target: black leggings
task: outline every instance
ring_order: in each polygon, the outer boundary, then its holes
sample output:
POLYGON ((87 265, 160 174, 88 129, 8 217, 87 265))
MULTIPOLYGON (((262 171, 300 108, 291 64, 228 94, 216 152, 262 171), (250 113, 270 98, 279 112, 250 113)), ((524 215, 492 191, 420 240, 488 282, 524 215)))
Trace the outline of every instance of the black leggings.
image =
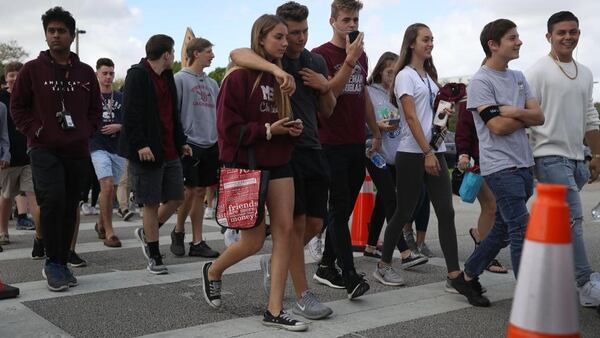
MULTIPOLYGON (((367 169, 377 190, 374 208, 370 219, 367 245, 376 246, 385 220, 390 222, 396 207, 396 172, 395 165, 388 165, 382 169, 377 167, 370 161, 366 161, 367 165, 367 169)), ((425 184, 423 186, 416 209, 409 223, 415 222, 417 231, 422 232, 426 232, 428 227, 430 210, 430 203, 425 184)), ((403 238, 398 244, 398 249, 403 252, 402 247, 403 238)))
POLYGON ((440 176, 428 175, 425 171, 423 154, 397 152, 395 161, 396 161, 397 184, 396 195, 397 204, 395 212, 385 231, 384 242, 382 252, 382 262, 391 263, 394 248, 399 239, 403 237, 402 232, 403 226, 410 221, 417 206, 423 183, 426 185, 438 222, 439 241, 444 255, 448 272, 460 271, 458 259, 456 233, 450 180, 447 165, 443 153, 437 153, 436 156, 440 165, 440 176))

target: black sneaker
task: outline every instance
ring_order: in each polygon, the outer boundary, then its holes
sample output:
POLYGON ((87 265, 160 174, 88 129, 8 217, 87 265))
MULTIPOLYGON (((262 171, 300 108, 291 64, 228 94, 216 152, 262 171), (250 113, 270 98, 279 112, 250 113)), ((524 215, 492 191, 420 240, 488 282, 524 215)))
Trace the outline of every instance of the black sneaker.
POLYGON ((159 255, 154 257, 149 257, 148 260, 147 270, 151 273, 156 275, 167 274, 168 274, 168 268, 164 264, 162 260, 162 256, 159 255))
POLYGON ((283 310, 281 310, 278 316, 273 316, 268 310, 264 312, 264 317, 262 323, 266 326, 270 326, 280 328, 291 331, 303 331, 307 330, 308 326, 306 323, 294 319, 288 314, 283 310))
POLYGON ((184 256, 185 254, 184 240, 185 236, 185 232, 176 232, 174 228, 171 234, 171 242, 170 249, 172 253, 176 256, 184 256))
POLYGON ((0 252, 3 252, 3 249, 1 245, 0 246, 0 252))
POLYGON ((401 263, 401 267, 402 269, 406 269, 423 264, 424 264, 428 262, 428 258, 427 257, 420 254, 417 254, 411 251, 410 255, 406 258, 402 258, 401 263))
POLYGON ((374 252, 369 252, 365 250, 363 254, 365 257, 369 257, 379 259, 382 257, 380 251, 378 250, 372 251, 374 252))
POLYGON ((120 207, 117 211, 117 214, 125 221, 127 221, 136 214, 133 212, 126 208, 124 209, 120 209, 120 207))
POLYGON ((45 256, 45 251, 44 246, 43 239, 34 238, 32 253, 32 259, 35 260, 39 260, 44 258, 45 256))
POLYGON ((68 260, 69 265, 71 265, 73 267, 83 267, 87 266, 87 261, 78 256, 78 255, 75 251, 71 250, 69 253, 68 260))
POLYGON ((350 270, 344 278, 345 282, 345 287, 348 295, 348 299, 352 300, 361 296, 367 292, 370 288, 369 284, 367 283, 362 274, 357 274, 355 270, 350 270))
POLYGON ((75 277, 72 272, 66 265, 62 265, 63 271, 63 273, 67 281, 69 287, 74 287, 78 285, 78 281, 75 277))
POLYGON ((490 303, 489 299, 482 295, 482 288, 480 284, 476 278, 472 280, 467 282, 464 278, 464 272, 461 272, 459 276, 453 279, 449 279, 451 286, 455 289, 461 294, 467 297, 469 303, 474 306, 479 307, 489 307, 490 303))
MULTIPOLYGON (((2 283, 2 281, 0 281, 0 300, 5 299, 14 298, 18 296, 19 294, 19 289, 10 285, 2 283)), ((0 253, 1 251, 1 246, 0 248, 0 253)))
POLYGON ((216 258, 219 256, 219 252, 216 251, 212 249, 207 245, 205 241, 201 241, 201 242, 197 244, 193 244, 192 242, 189 243, 190 247, 189 252, 189 256, 197 257, 216 258))
POLYGON ((341 289, 345 288, 344 282, 341 275, 335 266, 331 267, 324 265, 320 264, 317 270, 313 276, 313 280, 321 284, 337 289, 341 289))
POLYGON ((208 275, 208 271, 213 262, 205 262, 202 269, 203 273, 203 294, 205 299, 210 306, 214 308, 219 308, 221 305, 221 280, 215 281, 209 281, 208 275))

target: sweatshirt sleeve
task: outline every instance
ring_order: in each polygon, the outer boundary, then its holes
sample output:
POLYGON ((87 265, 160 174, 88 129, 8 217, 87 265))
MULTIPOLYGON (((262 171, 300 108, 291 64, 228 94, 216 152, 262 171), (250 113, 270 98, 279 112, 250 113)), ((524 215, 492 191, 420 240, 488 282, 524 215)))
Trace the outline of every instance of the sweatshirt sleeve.
POLYGON ((455 140, 458 155, 466 154, 473 157, 474 153, 472 149, 473 144, 475 143, 473 139, 476 137, 475 133, 475 129, 473 117, 471 112, 466 109, 466 104, 464 103, 460 103, 460 107, 458 115, 458 119, 456 127, 455 140))
POLYGON ((590 81, 588 92, 589 92, 589 98, 586 111, 586 132, 595 130, 599 130, 600 126, 600 113, 595 107, 593 101, 593 81, 590 81))
POLYGON ((241 127, 244 125, 248 128, 242 141, 242 145, 247 146, 254 144, 257 140, 266 140, 266 128, 264 124, 256 121, 248 121, 250 113, 248 110, 253 108, 247 104, 250 100, 249 93, 252 88, 248 88, 248 72, 243 70, 236 70, 227 76, 220 91, 217 102, 217 129, 219 134, 224 141, 230 144, 237 144, 241 127))
POLYGON ((43 126, 40 120, 35 117, 32 108, 33 103, 32 99, 34 95, 32 90, 31 67, 29 64, 25 64, 19 73, 11 94, 10 109, 14 124, 18 130, 31 139, 35 138, 36 132, 43 126))
POLYGON ((10 150, 10 144, 8 132, 7 121, 7 109, 4 103, 0 102, 0 160, 10 162, 11 157, 10 150))
POLYGON ((90 133, 89 137, 91 138, 94 134, 100 125, 102 116, 102 99, 99 84, 93 71, 90 67, 89 70, 91 82, 90 93, 90 104, 87 115, 90 128, 90 133))
POLYGON ((128 73, 125 79, 123 101, 124 123, 125 134, 127 138, 127 143, 136 151, 149 146, 148 140, 144 130, 144 111, 146 108, 145 103, 146 93, 143 93, 143 89, 147 87, 147 82, 142 75, 140 70, 133 68, 128 73))

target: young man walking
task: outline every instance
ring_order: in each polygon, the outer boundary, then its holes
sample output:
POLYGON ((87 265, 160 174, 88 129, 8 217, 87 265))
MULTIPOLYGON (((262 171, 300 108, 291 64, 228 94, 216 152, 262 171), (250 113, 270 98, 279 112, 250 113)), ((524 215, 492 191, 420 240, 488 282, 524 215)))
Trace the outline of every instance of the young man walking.
POLYGON ((381 144, 381 137, 366 87, 367 72, 368 66, 367 57, 363 50, 363 33, 359 33, 355 41, 351 42, 349 33, 357 31, 359 24, 359 13, 363 5, 359 0, 334 0, 331 5, 331 16, 329 20, 333 30, 333 35, 330 41, 314 49, 314 53, 319 54, 325 59, 329 72, 333 77, 329 82, 330 88, 337 100, 334 111, 328 119, 320 119, 319 133, 325 157, 331 170, 331 182, 329 188, 329 211, 331 219, 328 225, 325 249, 322 260, 314 278, 321 283, 336 287, 345 287, 349 298, 354 299, 368 291, 369 286, 363 277, 355 271, 348 221, 365 176, 365 122, 373 132, 373 144, 372 151, 378 151, 381 144), (342 271, 342 286, 335 264, 336 256, 342 271))
POLYGON ((136 204, 143 204, 143 228, 135 229, 135 234, 141 243, 143 252, 148 260, 147 270, 154 274, 165 274, 169 271, 163 263, 159 247, 159 227, 172 215, 183 200, 183 177, 180 156, 185 155, 192 156, 192 150, 185 142, 185 136, 181 125, 177 103, 177 93, 171 68, 174 60, 174 40, 168 36, 160 34, 151 37, 146 44, 146 57, 128 70, 124 86, 123 110, 124 114, 124 130, 122 136, 122 154, 128 158, 134 186, 136 204))
POLYGON ((525 131, 526 127, 544 124, 544 116, 537 101, 533 96, 523 73, 508 68, 509 61, 519 58, 519 51, 522 44, 515 24, 505 18, 486 24, 480 36, 480 41, 486 56, 485 64, 475 74, 468 87, 468 95, 467 108, 472 111, 479 140, 481 173, 494 194, 497 202, 497 210, 495 223, 486 237, 475 250, 465 263, 464 274, 450 282, 460 292, 476 280, 502 248, 510 244, 512 265, 515 276, 518 276, 520 258, 529 214, 526 204, 533 192, 532 154, 525 131))
MULTIPOLYGON (((35 199, 35 195, 33 191, 33 185, 30 162, 27 152, 27 140, 25 136, 17 130, 10 114, 10 99, 18 73, 23 65, 19 62, 11 62, 6 65, 5 69, 7 84, 7 89, 0 91, 0 100, 5 106, 6 123, 3 126, 3 130, 6 130, 6 145, 10 145, 10 148, 2 152, 2 157, 5 161, 0 169, 0 184, 2 191, 0 198, 0 244, 8 244, 9 239, 8 230, 8 224, 12 207, 12 201, 23 192, 26 196, 25 205, 29 204, 30 209, 34 220, 33 223, 27 216, 27 212, 19 213, 17 217, 17 230, 36 230, 36 239, 42 238, 39 228, 39 208, 35 199)), ((40 254, 44 257, 43 247, 40 254)))
POLYGON ((103 109, 101 126, 90 141, 90 147, 92 163, 100 185, 100 193, 99 198, 100 214, 99 219, 95 226, 95 230, 106 247, 121 247, 121 242, 114 232, 112 221, 112 212, 115 195, 115 185, 119 181, 124 169, 125 160, 118 155, 118 138, 122 125, 122 94, 112 89, 113 82, 115 74, 113 61, 107 58, 99 58, 96 64, 96 72, 102 96, 102 105, 103 109))
POLYGON ((579 192, 586 183, 595 181, 600 173, 600 120, 592 99, 593 77, 590 69, 573 59, 573 51, 577 46, 580 35, 579 19, 571 12, 564 11, 553 14, 548 20, 546 37, 550 45, 550 52, 537 61, 526 73, 527 79, 531 86, 533 95, 538 98, 545 116, 545 125, 530 128, 536 176, 539 182, 559 184, 568 186, 567 196, 570 212, 572 239, 575 267, 575 278, 579 293, 580 305, 585 306, 600 306, 600 273, 593 271, 588 260, 583 237, 583 213, 581 199, 579 192), (592 151, 592 157, 590 164, 591 176, 585 162, 583 142, 584 137, 592 151))
POLYGON ((195 38, 189 42, 186 51, 190 66, 183 69, 174 76, 177 90, 177 105, 181 112, 181 121, 188 145, 192 148, 193 156, 186 156, 182 158, 185 191, 183 204, 178 208, 177 223, 171 234, 171 252, 177 256, 183 256, 185 252, 184 242, 185 232, 185 220, 190 216, 192 227, 192 240, 189 244, 189 256, 215 258, 219 256, 218 252, 210 248, 202 238, 202 231, 205 209, 204 202, 207 190, 211 186, 218 183, 218 154, 216 120, 216 102, 219 90, 218 84, 204 72, 205 67, 209 67, 214 56, 212 49, 212 43, 205 39, 195 38))
MULTIPOLYGON (((276 14, 284 19, 288 27, 287 42, 288 46, 282 60, 283 70, 261 58, 248 49, 240 49, 232 51, 231 58, 235 64, 272 73, 281 81, 282 87, 288 94, 292 94, 291 99, 293 118, 302 120, 304 129, 295 146, 291 161, 294 177, 295 204, 294 209, 294 234, 290 264, 290 271, 297 301, 293 305, 292 311, 309 319, 322 319, 332 314, 332 310, 318 301, 316 297, 308 288, 305 271, 304 246, 313 237, 320 232, 323 226, 323 220, 326 215, 329 178, 329 169, 319 140, 317 122, 319 113, 325 118, 331 115, 336 101, 329 87, 327 67, 322 57, 305 49, 308 38, 308 8, 295 2, 291 1, 278 7, 276 14)), ((264 276, 264 289, 268 296, 270 285, 270 256, 263 256, 260 261, 264 276)))
POLYGON ((47 281, 49 290, 62 291, 78 284, 77 280, 67 266, 76 220, 76 216, 83 178, 89 174, 89 139, 98 127, 102 110, 99 86, 93 69, 88 65, 81 62, 76 54, 70 52, 70 47, 75 37, 75 19, 60 7, 54 7, 41 16, 49 50, 40 52, 38 58, 25 64, 19 73, 11 98, 11 114, 16 127, 27 136, 35 192, 40 208, 40 221, 47 259, 42 272, 47 281))

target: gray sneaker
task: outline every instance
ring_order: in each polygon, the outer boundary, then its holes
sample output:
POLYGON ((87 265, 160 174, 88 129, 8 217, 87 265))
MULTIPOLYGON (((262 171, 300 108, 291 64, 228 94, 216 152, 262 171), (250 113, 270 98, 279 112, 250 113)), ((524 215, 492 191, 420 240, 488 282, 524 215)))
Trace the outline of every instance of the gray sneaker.
POLYGON ((373 277, 380 282, 385 285, 392 286, 401 286, 405 284, 403 279, 398 272, 395 271, 392 267, 388 265, 384 265, 384 266, 380 268, 378 264, 373 274, 373 277))
POLYGON ((424 242, 417 246, 418 251, 420 254, 430 258, 435 257, 434 253, 430 250, 425 242, 424 242))
POLYGON ((162 261, 162 257, 158 256, 159 257, 152 257, 148 258, 148 264, 147 269, 150 273, 158 275, 163 274, 168 274, 168 270, 166 266, 164 265, 162 261))
POLYGON ((411 251, 415 251, 417 250, 417 246, 413 231, 408 232, 404 231, 403 232, 404 238, 406 243, 408 247, 411 251))
POLYGON ((263 290, 268 298, 270 294, 271 280, 270 266, 271 262, 270 263, 271 256, 269 255, 267 256, 262 256, 260 259, 260 267, 263 274, 263 290))
POLYGON ((294 314, 302 316, 308 319, 316 320, 325 318, 329 316, 333 313, 333 310, 320 302, 314 294, 309 290, 308 290, 303 293, 302 298, 297 301, 293 306, 292 310, 294 314))
POLYGON ((143 253, 146 258, 149 259, 149 249, 146 241, 143 227, 139 227, 134 230, 134 234, 135 236, 140 242, 142 246, 143 253))

